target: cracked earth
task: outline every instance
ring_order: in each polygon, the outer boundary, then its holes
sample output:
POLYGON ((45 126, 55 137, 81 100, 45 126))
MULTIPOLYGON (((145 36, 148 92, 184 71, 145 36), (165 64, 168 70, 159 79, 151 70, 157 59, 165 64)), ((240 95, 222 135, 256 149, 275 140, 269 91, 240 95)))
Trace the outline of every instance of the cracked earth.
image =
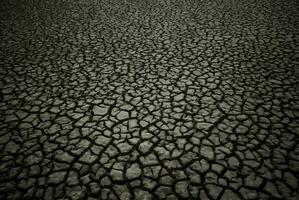
POLYGON ((299 23, 298 19, 299 7, 298 1, 242 0, 183 1, 173 0, 123 0, 119 1, 95 0, 77 0, 45 1, 23 0, 15 1, 1 0, 0 8, 0 199, 91 199, 165 199, 169 200, 180 199, 299 199, 299 136, 299 23))

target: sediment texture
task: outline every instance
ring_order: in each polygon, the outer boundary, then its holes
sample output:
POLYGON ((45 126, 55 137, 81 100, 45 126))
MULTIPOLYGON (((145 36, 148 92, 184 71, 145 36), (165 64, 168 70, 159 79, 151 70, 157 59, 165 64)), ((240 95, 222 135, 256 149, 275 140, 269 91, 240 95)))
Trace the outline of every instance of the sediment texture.
POLYGON ((24 0, 14 1, 2 0, 0 6, 0 199, 225 199, 298 199, 299 161, 299 145, 298 141, 299 127, 299 23, 298 18, 299 8, 297 0, 278 1, 262 0, 208 0, 197 1, 187 0, 143 0, 98 1, 86 0, 42 1, 24 0))

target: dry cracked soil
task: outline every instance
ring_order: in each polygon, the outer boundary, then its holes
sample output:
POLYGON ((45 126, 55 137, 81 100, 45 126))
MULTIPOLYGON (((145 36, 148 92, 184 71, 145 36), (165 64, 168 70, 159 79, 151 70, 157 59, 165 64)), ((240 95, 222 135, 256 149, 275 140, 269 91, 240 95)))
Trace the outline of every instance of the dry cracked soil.
POLYGON ((0 5, 0 200, 25 199, 32 200, 43 199, 102 200, 196 199, 209 200, 279 199, 299 200, 299 3, 293 0, 75 0, 1 0, 0 5))

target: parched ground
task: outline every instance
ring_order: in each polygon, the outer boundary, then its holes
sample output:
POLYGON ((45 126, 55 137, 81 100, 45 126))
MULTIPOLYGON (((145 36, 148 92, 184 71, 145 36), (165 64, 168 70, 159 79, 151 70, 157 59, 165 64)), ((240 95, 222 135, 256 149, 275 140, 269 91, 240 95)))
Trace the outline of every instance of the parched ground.
POLYGON ((222 199, 226 200, 247 199, 299 199, 299 4, 297 0, 99 0, 1 0, 0 7, 0 199, 104 199, 168 199, 222 199))

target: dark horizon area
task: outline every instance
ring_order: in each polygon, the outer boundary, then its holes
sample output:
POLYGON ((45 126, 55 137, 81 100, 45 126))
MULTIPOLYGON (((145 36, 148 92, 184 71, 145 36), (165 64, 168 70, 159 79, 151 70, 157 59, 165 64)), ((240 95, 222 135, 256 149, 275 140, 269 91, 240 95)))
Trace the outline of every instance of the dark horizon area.
POLYGON ((256 200, 260 199, 279 200, 299 200, 299 4, 297 0, 124 0, 1 0, 0 5, 0 200, 57 200, 134 200, 179 199, 224 200, 256 200))

